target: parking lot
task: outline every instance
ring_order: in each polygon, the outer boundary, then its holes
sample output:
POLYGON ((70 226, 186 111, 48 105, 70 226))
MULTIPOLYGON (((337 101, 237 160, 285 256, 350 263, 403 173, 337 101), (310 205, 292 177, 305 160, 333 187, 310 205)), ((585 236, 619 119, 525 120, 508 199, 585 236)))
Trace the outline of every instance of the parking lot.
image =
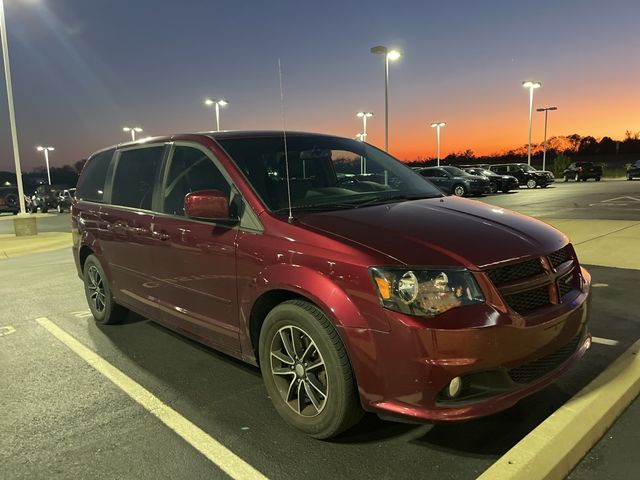
MULTIPOLYGON (((310 439, 285 425, 272 407, 258 370, 188 340, 132 313, 122 325, 97 327, 88 311, 81 281, 77 276, 69 248, 0 260, 0 296, 3 300, 0 321, 0 404, 4 410, 0 422, 0 461, 4 478, 183 478, 264 477, 284 479, 367 478, 407 478, 472 479, 478 476, 598 375, 640 337, 637 290, 639 257, 625 242, 640 236, 640 182, 617 181, 558 183, 548 188, 482 197, 481 201, 534 216, 551 224, 577 232, 576 248, 593 277, 591 332, 596 340, 582 361, 555 384, 500 414, 464 423, 416 425, 385 422, 371 415, 332 443, 310 439), (104 375, 114 366, 123 376, 109 379, 104 375), (598 242, 618 246, 603 249, 598 242)), ((626 465, 610 461, 602 453, 614 439, 607 436, 577 468, 570 478, 632 478, 640 475, 640 461, 636 456, 626 458, 626 465)), ((43 231, 69 232, 69 214, 63 212, 38 219, 43 231)), ((627 422, 612 429, 620 437, 640 425, 627 422)), ((624 415, 637 421, 639 405, 636 401, 624 415)), ((0 233, 10 233, 11 222, 1 221, 0 233)))

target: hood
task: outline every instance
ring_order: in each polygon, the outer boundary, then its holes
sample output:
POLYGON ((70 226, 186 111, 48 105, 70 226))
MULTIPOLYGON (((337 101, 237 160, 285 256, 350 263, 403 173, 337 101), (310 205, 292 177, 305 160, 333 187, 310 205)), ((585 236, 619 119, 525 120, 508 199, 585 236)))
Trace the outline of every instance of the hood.
POLYGON ((568 243, 567 237, 547 224, 521 214, 475 201, 454 197, 437 198, 379 205, 346 210, 307 214, 297 218, 296 222, 299 226, 353 242, 372 249, 391 257, 391 262, 417 266, 463 266, 470 269, 480 269, 509 261, 548 254, 561 248, 568 243))

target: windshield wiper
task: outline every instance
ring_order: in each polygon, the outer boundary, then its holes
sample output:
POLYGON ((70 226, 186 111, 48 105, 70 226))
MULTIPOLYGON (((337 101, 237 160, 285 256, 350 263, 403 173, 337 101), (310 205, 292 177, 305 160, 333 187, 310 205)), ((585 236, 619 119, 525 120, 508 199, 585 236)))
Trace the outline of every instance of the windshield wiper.
POLYGON ((436 198, 443 196, 440 194, 426 195, 428 194, 399 194, 397 195, 388 196, 382 197, 376 197, 353 205, 353 208, 359 208, 365 206, 395 202, 400 201, 406 201, 423 199, 436 198))
MULTIPOLYGON (((313 212, 322 211, 328 211, 340 209, 349 209, 357 207, 353 203, 327 203, 323 204, 303 205, 292 206, 291 211, 309 211, 313 212)), ((273 213, 278 214, 288 213, 290 207, 283 207, 272 211, 273 213)))

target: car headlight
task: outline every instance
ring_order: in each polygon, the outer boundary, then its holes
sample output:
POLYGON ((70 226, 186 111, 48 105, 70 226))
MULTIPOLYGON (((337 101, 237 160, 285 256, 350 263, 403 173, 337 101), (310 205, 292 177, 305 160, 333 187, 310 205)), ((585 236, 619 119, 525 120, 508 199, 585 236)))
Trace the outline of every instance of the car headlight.
POLYGON ((481 290, 470 272, 464 268, 434 269, 381 268, 373 266, 370 270, 376 290, 383 306, 392 310, 411 315, 426 316, 434 316, 460 306, 483 303, 484 297, 481 290))

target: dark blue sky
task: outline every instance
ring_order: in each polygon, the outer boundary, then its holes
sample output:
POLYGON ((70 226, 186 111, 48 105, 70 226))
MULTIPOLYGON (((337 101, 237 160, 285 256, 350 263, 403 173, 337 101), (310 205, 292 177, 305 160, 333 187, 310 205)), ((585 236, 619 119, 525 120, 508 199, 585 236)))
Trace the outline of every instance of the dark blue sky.
MULTIPOLYGON (((481 154, 526 143, 529 98, 520 81, 531 77, 543 81, 543 88, 536 92, 536 106, 552 102, 560 107, 551 120, 550 135, 575 133, 623 137, 625 129, 640 130, 637 53, 640 49, 640 1, 456 1, 442 2, 404 1, 388 2, 368 1, 58 0, 4 0, 21 155, 25 170, 44 163, 34 146, 45 143, 57 147, 51 158, 54 165, 70 164, 104 146, 127 140, 121 126, 139 124, 149 135, 214 129, 214 111, 203 106, 205 96, 224 97, 231 103, 222 110, 222 128, 281 128, 277 60, 283 63, 288 128, 329 132, 353 137, 362 127, 354 113, 363 108, 376 113, 370 123, 369 142, 383 144, 383 58, 368 53, 371 46, 380 44, 402 48, 406 56, 390 67, 390 145, 392 153, 406 159, 435 154, 435 136, 427 124, 442 119, 449 123, 443 132, 443 153, 470 148, 481 154)), ((0 98, 0 170, 13 170, 6 102, 3 89, 0 98)), ((533 141, 541 141, 541 118, 536 118, 533 141)))

